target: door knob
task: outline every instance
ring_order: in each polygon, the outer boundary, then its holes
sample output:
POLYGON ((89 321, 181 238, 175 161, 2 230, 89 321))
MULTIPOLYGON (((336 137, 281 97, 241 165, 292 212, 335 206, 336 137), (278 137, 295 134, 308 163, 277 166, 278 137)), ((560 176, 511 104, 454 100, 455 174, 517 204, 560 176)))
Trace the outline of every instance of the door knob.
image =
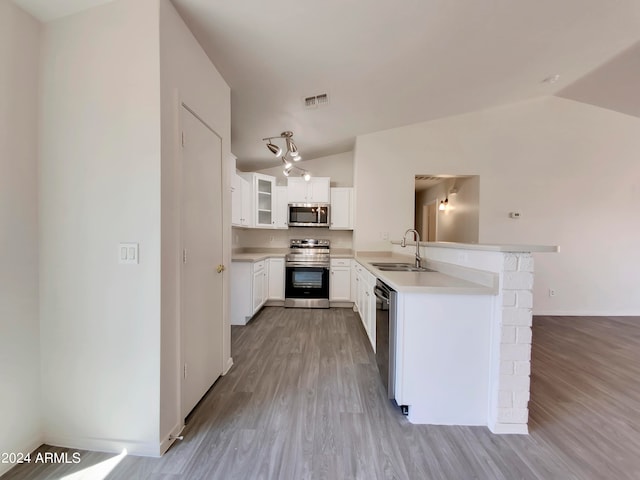
POLYGON ((217 269, 217 273, 222 273, 225 269, 224 265, 220 264, 219 266, 218 264, 216 271, 217 269))

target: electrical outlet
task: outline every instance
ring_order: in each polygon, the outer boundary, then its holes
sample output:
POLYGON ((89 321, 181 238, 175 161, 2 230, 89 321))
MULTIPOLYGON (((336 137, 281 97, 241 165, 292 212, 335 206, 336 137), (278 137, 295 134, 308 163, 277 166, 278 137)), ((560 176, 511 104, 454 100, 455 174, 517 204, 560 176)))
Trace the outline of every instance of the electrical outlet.
POLYGON ((548 291, 549 297, 555 297, 556 295, 556 290, 551 288, 550 287, 548 291))

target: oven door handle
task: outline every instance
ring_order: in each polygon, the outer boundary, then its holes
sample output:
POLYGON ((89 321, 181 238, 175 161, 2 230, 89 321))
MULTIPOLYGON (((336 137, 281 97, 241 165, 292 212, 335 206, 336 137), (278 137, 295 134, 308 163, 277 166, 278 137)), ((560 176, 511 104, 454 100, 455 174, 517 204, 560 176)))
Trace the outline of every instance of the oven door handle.
POLYGON ((299 262, 286 262, 284 267, 305 267, 318 268, 322 268, 329 269, 329 266, 323 263, 300 262, 299 262))

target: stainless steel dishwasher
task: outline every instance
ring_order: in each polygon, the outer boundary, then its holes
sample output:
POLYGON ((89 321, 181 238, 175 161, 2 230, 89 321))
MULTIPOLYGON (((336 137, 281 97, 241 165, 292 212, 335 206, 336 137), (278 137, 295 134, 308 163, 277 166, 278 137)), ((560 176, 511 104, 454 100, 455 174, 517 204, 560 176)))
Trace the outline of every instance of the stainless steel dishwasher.
POLYGON ((389 399, 395 400, 396 348, 396 326, 397 322, 396 311, 397 292, 383 282, 378 279, 374 288, 374 293, 376 297, 376 362, 384 385, 387 391, 389 399))

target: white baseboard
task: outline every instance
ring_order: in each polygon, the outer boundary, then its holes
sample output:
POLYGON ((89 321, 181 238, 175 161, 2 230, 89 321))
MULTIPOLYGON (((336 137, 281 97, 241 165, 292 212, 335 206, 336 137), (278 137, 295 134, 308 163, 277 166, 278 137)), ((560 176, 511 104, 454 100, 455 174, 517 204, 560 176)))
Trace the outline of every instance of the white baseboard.
POLYGON ((232 367, 233 365, 233 361, 232 357, 229 357, 225 368, 222 374, 223 376, 227 374, 232 367))
MULTIPOLYGON (((11 451, 7 451, 6 453, 32 453, 38 448, 45 443, 42 435, 39 436, 24 443, 24 446, 14 447, 16 448, 11 447, 11 451)), ((0 477, 11 469, 17 464, 6 463, 0 463, 0 477)))
POLYGON ((640 316, 640 311, 632 311, 628 310, 612 312, 610 311, 589 311, 571 310, 566 311, 534 311, 532 315, 535 316, 565 316, 569 317, 574 316, 594 317, 611 316, 613 317, 618 316, 640 316))
POLYGON ((354 303, 350 301, 330 301, 330 307, 333 308, 354 308, 354 303))
POLYGON ((161 444, 152 442, 140 442, 122 439, 109 439, 78 437, 69 437, 53 435, 45 435, 44 439, 44 443, 54 446, 77 449, 119 454, 126 449, 128 455, 152 457, 161 457, 161 444))
POLYGON ((519 434, 528 435, 529 433, 527 424, 516 424, 498 423, 493 424, 489 426, 490 431, 495 434, 519 434))
POLYGON ((284 306, 284 300, 275 300, 271 299, 266 301, 265 306, 284 306))

